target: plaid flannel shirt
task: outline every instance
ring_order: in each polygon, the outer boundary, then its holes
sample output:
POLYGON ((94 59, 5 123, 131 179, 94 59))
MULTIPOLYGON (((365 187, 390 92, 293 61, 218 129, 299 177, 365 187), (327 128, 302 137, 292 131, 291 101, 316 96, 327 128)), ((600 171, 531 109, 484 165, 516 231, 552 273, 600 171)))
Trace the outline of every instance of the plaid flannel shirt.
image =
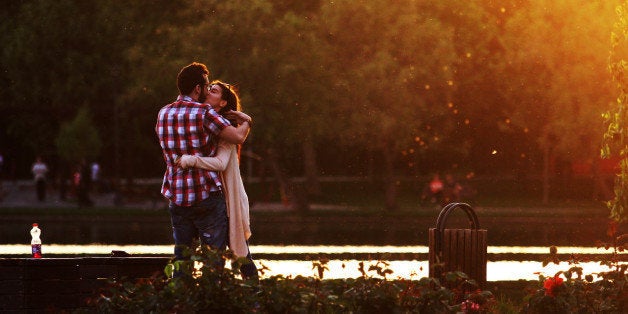
POLYGON ((210 192, 219 190, 222 184, 218 172, 194 168, 182 169, 175 166, 176 159, 184 154, 204 156, 214 156, 216 152, 219 133, 230 124, 227 120, 218 114, 209 105, 196 102, 188 96, 180 95, 176 101, 163 107, 159 112, 155 129, 160 144, 166 165, 161 192, 165 197, 178 206, 191 206, 198 202, 207 198, 210 192))

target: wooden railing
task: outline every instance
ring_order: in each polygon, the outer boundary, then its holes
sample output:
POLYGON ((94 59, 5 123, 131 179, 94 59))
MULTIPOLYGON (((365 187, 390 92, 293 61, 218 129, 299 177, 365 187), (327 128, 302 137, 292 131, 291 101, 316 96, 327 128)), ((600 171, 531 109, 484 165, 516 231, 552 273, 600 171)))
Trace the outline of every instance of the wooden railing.
POLYGON ((24 258, 6 258, 0 259, 0 312, 5 313, 41 312, 48 311, 54 312, 84 308, 88 307, 86 300, 91 297, 97 295, 99 289, 105 286, 109 279, 119 279, 126 278, 130 279, 147 278, 154 276, 165 276, 163 271, 170 258, 166 257, 81 257, 77 258, 44 258, 40 259, 24 258))

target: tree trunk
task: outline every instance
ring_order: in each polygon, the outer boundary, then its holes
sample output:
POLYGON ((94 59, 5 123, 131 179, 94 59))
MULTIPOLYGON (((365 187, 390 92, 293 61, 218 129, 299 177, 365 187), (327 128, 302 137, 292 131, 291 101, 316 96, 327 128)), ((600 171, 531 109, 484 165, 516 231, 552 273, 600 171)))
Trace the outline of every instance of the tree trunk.
POLYGON ((595 200, 599 200, 606 201, 610 200, 615 196, 612 189, 607 182, 607 178, 604 174, 600 173, 599 167, 599 163, 595 159, 592 163, 592 173, 594 181, 593 198, 595 200))
POLYGON ((387 210, 392 211, 398 209, 397 198, 397 184, 394 173, 394 158, 393 154, 389 151, 384 151, 384 172, 385 196, 385 206, 387 210))
POLYGON ((542 204, 548 204, 549 200, 550 188, 550 175, 551 151, 550 144, 546 143, 543 149, 543 162, 542 185, 542 204))
POLYGON ((278 184, 283 205, 292 209, 293 210, 299 210, 304 211, 309 210, 309 204, 307 200, 307 194, 302 184, 292 182, 286 174, 284 170, 280 165, 277 155, 273 149, 268 149, 266 159, 272 171, 276 178, 278 184))
POLYGON ((368 183, 373 184, 374 184, 375 180, 375 166, 374 155, 373 151, 369 149, 367 153, 367 177, 368 183))
POLYGON ((304 156, 304 160, 305 182, 307 189, 307 193, 310 195, 319 196, 322 192, 320 182, 318 178, 318 166, 316 160, 316 151, 313 142, 309 136, 302 142, 302 147, 304 156))

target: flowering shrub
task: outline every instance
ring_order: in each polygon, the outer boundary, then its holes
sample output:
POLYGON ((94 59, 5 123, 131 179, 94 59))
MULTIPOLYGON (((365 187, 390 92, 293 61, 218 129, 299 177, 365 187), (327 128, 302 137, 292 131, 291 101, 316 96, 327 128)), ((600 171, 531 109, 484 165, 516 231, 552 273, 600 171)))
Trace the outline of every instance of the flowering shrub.
MULTIPOLYGON (((392 279, 393 274, 385 261, 359 264, 360 277, 355 278, 323 280, 328 260, 314 261, 312 268, 316 275, 311 277, 291 277, 275 276, 256 282, 242 281, 236 264, 230 269, 216 270, 213 266, 222 256, 207 250, 194 252, 189 261, 174 261, 165 268, 166 276, 158 277, 131 282, 127 280, 115 281, 98 296, 92 299, 90 311, 107 312, 152 312, 185 313, 189 312, 262 313, 508 313, 625 313, 628 308, 628 291, 627 264, 620 262, 619 255, 626 248, 621 244, 628 236, 616 236, 617 228, 613 223, 609 229, 612 241, 608 244, 600 243, 600 247, 613 248, 612 254, 598 260, 602 265, 606 265, 609 270, 600 273, 584 274, 575 255, 569 260, 570 268, 549 276, 539 275, 538 285, 524 299, 522 304, 512 305, 496 301, 491 292, 479 289, 475 282, 461 272, 447 272, 443 278, 422 278, 418 280, 392 279), (182 274, 172 279, 174 273, 182 274)), ((560 262, 556 248, 552 247, 548 258, 543 264, 560 262)), ((262 275, 266 268, 260 264, 262 275)))
MULTIPOLYGON (((523 312, 530 313, 626 313, 628 309, 628 264, 619 262, 618 253, 625 250, 624 240, 628 238, 626 235, 616 236, 617 226, 613 221, 610 225, 608 233, 612 240, 610 244, 600 243, 600 247, 613 248, 610 256, 599 260, 600 264, 607 266, 609 270, 604 272, 583 275, 582 268, 578 266, 580 261, 574 258, 568 261, 572 267, 566 271, 561 271, 549 278, 540 275, 539 280, 542 284, 543 288, 536 290, 526 298, 523 312)), ((550 257, 544 264, 550 262, 559 263, 556 247, 551 247, 550 252, 550 257)))
POLYGON ((569 271, 560 272, 553 277, 545 278, 542 275, 540 279, 543 283, 543 287, 527 297, 523 313, 626 313, 628 297, 626 283, 626 271, 616 270, 598 274, 599 278, 594 281, 592 276, 582 276, 582 268, 573 266, 569 271), (558 276, 565 276, 564 280, 558 276))
POLYGON ((559 291, 558 290, 563 287, 563 279, 561 278, 557 275, 556 275, 552 278, 550 278, 546 279, 544 283, 545 295, 553 297, 556 297, 559 291))
POLYGON ((446 273, 446 287, 436 278, 423 278, 419 280, 392 280, 385 278, 393 273, 386 267, 386 263, 381 261, 371 265, 360 265, 361 277, 344 279, 322 280, 324 274, 326 261, 313 262, 313 268, 317 273, 317 277, 294 277, 273 276, 257 283, 240 280, 237 266, 219 271, 212 267, 220 256, 211 252, 196 251, 189 261, 176 261, 166 267, 167 276, 134 282, 122 280, 114 282, 98 296, 91 300, 91 305, 97 312, 134 312, 178 313, 201 312, 234 313, 451 313, 490 313, 495 302, 491 292, 479 290, 475 282, 460 272, 446 273), (174 279, 170 276, 176 272, 182 274, 174 279))

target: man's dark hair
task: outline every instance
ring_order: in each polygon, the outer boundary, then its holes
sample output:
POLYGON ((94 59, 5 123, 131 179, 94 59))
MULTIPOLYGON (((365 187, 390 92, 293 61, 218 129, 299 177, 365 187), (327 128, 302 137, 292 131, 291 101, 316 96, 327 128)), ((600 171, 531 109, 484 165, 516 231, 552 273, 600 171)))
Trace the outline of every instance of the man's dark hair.
POLYGON ((201 63, 194 62, 182 69, 179 73, 177 77, 177 85, 180 95, 187 95, 192 92, 196 85, 206 86, 209 82, 202 76, 205 74, 209 75, 210 73, 206 66, 201 63))

